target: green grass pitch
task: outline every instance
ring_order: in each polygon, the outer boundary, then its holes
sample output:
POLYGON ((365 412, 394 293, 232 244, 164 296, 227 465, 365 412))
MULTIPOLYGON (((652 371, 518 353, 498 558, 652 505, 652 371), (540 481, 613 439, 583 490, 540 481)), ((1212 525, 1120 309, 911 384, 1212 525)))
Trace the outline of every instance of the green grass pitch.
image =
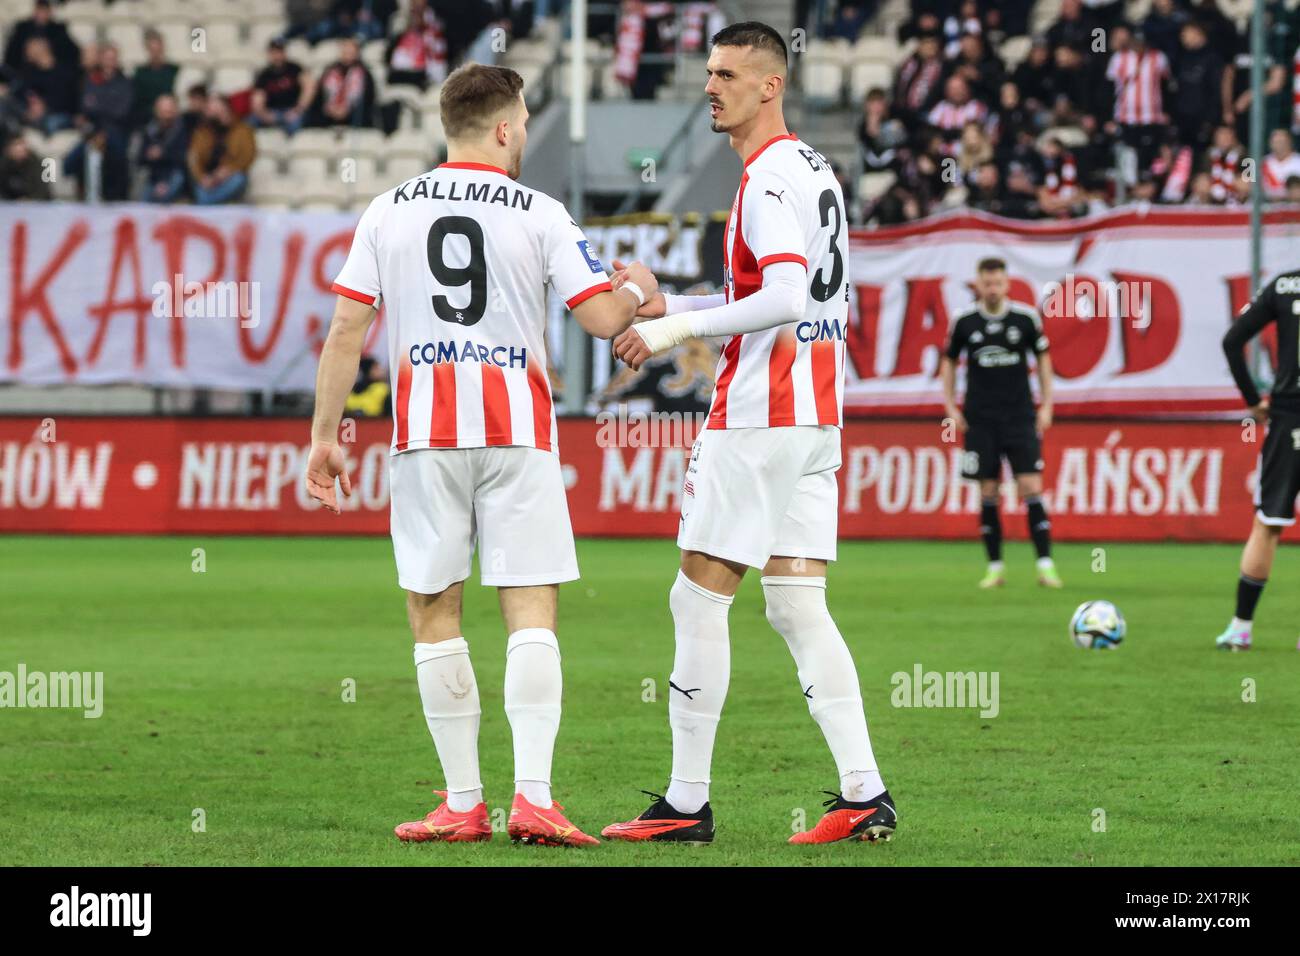
MULTIPOLYGON (((1009 585, 995 594, 975 589, 983 558, 978 543, 847 542, 830 576, 830 606, 856 657, 877 756, 902 818, 891 844, 790 847, 785 842, 801 809, 815 823, 823 795, 838 782, 820 734, 809 716, 785 644, 765 623, 757 574, 745 581, 732 612, 733 674, 715 759, 713 797, 719 837, 710 848, 607 844, 581 852, 511 845, 503 833, 484 846, 399 845, 391 827, 429 810, 442 777, 419 708, 403 605, 386 539, 0 537, 0 671, 104 671, 105 705, 97 721, 70 710, 0 709, 0 849, 9 864, 50 865, 959 865, 1300 865, 1294 776, 1300 727, 1299 553, 1283 548, 1263 599, 1253 652, 1231 655, 1211 647, 1231 611, 1238 547, 1106 544, 1104 572, 1094 571, 1092 547, 1058 547, 1065 591, 1036 588, 1027 544, 1009 545, 1009 585), (987 720, 973 710, 891 707, 891 674, 924 670, 999 672, 1000 714, 987 720), (1130 636, 1115 652, 1078 651, 1064 633, 1073 607, 1097 596, 1114 600, 1127 615, 1130 636), (193 548, 204 548, 206 571, 193 571, 193 548), (356 681, 356 702, 343 701, 343 681, 356 681), (196 808, 206 817, 204 833, 192 828, 196 808), (1248 677, 1257 699, 1242 701, 1248 677)), ((673 646, 666 598, 678 555, 671 541, 581 541, 583 580, 562 588, 560 637, 565 669, 565 709, 555 764, 555 795, 589 833, 645 808, 639 788, 662 791, 670 765, 665 693, 673 646), (657 681, 657 700, 643 701, 646 680, 657 681)), ((472 582, 466 593, 466 624, 484 707, 481 756, 489 808, 507 806, 512 794, 509 737, 501 693, 505 639, 493 592, 472 582)))

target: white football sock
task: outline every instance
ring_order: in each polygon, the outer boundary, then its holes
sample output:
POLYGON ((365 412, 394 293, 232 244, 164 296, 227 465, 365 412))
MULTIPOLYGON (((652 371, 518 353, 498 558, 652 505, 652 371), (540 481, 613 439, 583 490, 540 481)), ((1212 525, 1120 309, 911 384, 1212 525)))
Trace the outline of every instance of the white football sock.
POLYGON ((448 793, 447 801, 451 810, 462 813, 470 810, 483 801, 477 746, 481 711, 477 684, 470 660, 468 644, 462 636, 435 643, 416 642, 413 648, 419 689, 426 721, 435 745, 445 778, 448 793))
POLYGON ((1234 616, 1229 626, 1229 630, 1233 632, 1250 632, 1252 629, 1252 621, 1240 619, 1234 616))
POLYGON ((998 560, 988 562, 988 570, 994 572, 999 572, 1003 571, 1005 566, 1003 560, 998 560))
POLYGON ((1036 559, 1036 567, 1039 569, 1049 568, 1054 567, 1054 563, 1052 557, 1042 557, 1036 559))
POLYGON ((558 640, 551 630, 543 628, 526 628, 515 632, 508 640, 505 676, 505 708, 512 731, 514 752, 516 790, 534 805, 544 809, 552 805, 550 782, 554 745, 561 717, 562 675, 558 640))
POLYGON ((854 661, 826 606, 826 578, 764 576, 761 580, 766 600, 768 622, 785 638, 796 663, 800 685, 808 699, 809 711, 820 727, 835 760, 846 799, 858 802, 872 799, 884 790, 870 742, 854 661))
POLYGON ((673 759, 671 779, 666 797, 670 805, 681 812, 694 813, 708 801, 711 761, 716 731, 729 684, 730 657, 728 614, 733 599, 710 591, 694 583, 679 571, 669 595, 675 630, 675 655, 669 690, 669 716, 673 742, 673 759))

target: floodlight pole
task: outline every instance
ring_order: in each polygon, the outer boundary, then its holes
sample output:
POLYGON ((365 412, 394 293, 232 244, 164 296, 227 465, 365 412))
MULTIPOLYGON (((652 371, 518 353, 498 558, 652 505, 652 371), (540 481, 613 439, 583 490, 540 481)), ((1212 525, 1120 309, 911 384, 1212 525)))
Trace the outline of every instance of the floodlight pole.
MULTIPOLYGON (((586 50, 587 28, 587 0, 572 0, 570 10, 569 156, 570 173, 569 212, 580 227, 585 215, 584 201, 587 97, 588 93, 586 50)), ((570 415, 583 411, 590 388, 587 358, 590 351, 589 337, 571 318, 565 326, 564 347, 564 388, 562 410, 570 415)))
POLYGON ((1250 121, 1250 150, 1255 162, 1254 176, 1251 186, 1251 241, 1250 248, 1251 292, 1252 298, 1262 283, 1262 210, 1263 206, 1262 165, 1264 158, 1264 112, 1265 0, 1255 0, 1251 26, 1251 87, 1252 91, 1250 121))

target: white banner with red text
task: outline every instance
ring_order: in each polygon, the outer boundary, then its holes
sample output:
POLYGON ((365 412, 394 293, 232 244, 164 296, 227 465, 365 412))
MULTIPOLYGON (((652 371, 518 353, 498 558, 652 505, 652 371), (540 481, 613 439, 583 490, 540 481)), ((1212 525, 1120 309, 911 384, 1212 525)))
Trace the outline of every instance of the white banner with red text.
MULTIPOLYGON (((70 418, 0 417, 0 532, 315 534, 384 534, 388 528, 388 465, 391 424, 382 420, 357 421, 353 441, 345 445, 353 491, 341 516, 330 516, 305 495, 302 478, 310 427, 301 419, 70 418)), ((1252 491, 1264 429, 1232 422, 1113 422, 1059 422, 1044 439, 1046 502, 1060 540, 1242 540, 1250 528, 1252 491)), ((843 435, 843 466, 840 471, 840 535, 845 538, 971 538, 975 536, 979 501, 975 484, 959 477, 961 450, 936 423, 886 420, 849 423, 843 435)), ((560 449, 574 529, 579 536, 675 536, 686 462, 694 431, 689 419, 679 427, 641 427, 635 420, 561 419, 560 449)), ((1010 519, 1004 525, 1011 538, 1025 537, 1024 522, 1010 519)), ((1022 512, 1008 481, 1006 506, 1022 512)))
MULTIPOLYGON (((1243 408, 1219 344, 1232 319, 1250 299, 1249 218, 1243 208, 1131 207, 1080 220, 1026 223, 962 210, 908 225, 851 234, 849 272, 852 282, 845 405, 850 414, 937 414, 943 405, 937 373, 950 322, 972 302, 976 264, 985 257, 1000 257, 1007 263, 1012 299, 1039 308, 1051 345, 1058 411, 1066 414, 1105 415, 1227 412, 1243 408)), ((1270 211, 1265 218, 1263 276, 1296 269, 1300 235, 1300 211, 1290 207, 1270 211)), ((1277 339, 1270 328, 1262 339, 1275 352, 1277 339)))
MULTIPOLYGON (((1224 329, 1250 297, 1247 215, 1238 209, 1129 208, 1070 222, 1024 223, 963 211, 908 225, 852 234, 848 271, 851 288, 849 329, 823 330, 847 339, 846 409, 853 415, 937 414, 942 404, 936 371, 950 322, 969 303, 976 262, 991 254, 1007 260, 1013 298, 1040 307, 1052 345, 1059 413, 1082 415, 1230 412, 1241 407, 1219 345, 1224 329)), ((345 213, 275 211, 243 207, 208 208, 0 204, 0 232, 9 253, 0 273, 0 301, 7 304, 0 381, 37 385, 117 383, 261 390, 309 390, 335 298, 328 289, 349 248, 355 217, 345 213)), ((1266 221, 1264 272, 1270 274, 1294 268, 1293 250, 1300 245, 1300 210, 1271 210, 1266 221)), ((701 275, 674 275, 678 285, 713 280, 713 254, 679 255, 671 246, 700 239, 698 230, 662 230, 666 248, 651 250, 649 266, 681 270, 690 261, 701 275)), ((370 331, 366 349, 386 354, 382 316, 370 331)), ((612 240, 600 247, 606 261, 621 253, 612 240)))

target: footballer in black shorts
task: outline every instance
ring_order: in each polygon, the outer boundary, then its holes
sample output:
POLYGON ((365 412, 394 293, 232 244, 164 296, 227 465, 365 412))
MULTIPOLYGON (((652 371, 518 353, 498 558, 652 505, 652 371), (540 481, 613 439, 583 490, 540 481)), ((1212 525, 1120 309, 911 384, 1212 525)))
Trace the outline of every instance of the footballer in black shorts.
POLYGON ((1297 495, 1300 491, 1300 270, 1280 275, 1267 284, 1235 320, 1223 340, 1223 348, 1234 379, 1251 414, 1259 421, 1267 420, 1267 429, 1259 457, 1254 503, 1256 508, 1254 524, 1243 552, 1237 589, 1236 613, 1226 629, 1215 641, 1220 649, 1248 650, 1251 646, 1254 611, 1270 573, 1282 529, 1295 523, 1297 495), (1261 396, 1251 376, 1245 353, 1246 344, 1272 322, 1276 324, 1277 362, 1271 395, 1261 396))
POLYGON ((1052 377, 1047 338, 1036 310, 1007 298, 1009 283, 1004 261, 988 257, 977 264, 976 302, 955 319, 941 366, 947 416, 964 431, 963 477, 981 482, 980 529, 989 564, 980 588, 1001 587, 1005 582, 997 484, 1005 458, 1016 478, 1018 491, 1026 505, 1030 535, 1036 549, 1038 582, 1045 587, 1063 586, 1051 557, 1050 525, 1042 499, 1041 433, 1050 426, 1052 414, 1052 377), (956 399, 956 366, 964 353, 967 367, 965 403, 959 412, 956 399), (1030 355, 1035 356, 1042 402, 1036 410, 1030 384, 1030 355))

